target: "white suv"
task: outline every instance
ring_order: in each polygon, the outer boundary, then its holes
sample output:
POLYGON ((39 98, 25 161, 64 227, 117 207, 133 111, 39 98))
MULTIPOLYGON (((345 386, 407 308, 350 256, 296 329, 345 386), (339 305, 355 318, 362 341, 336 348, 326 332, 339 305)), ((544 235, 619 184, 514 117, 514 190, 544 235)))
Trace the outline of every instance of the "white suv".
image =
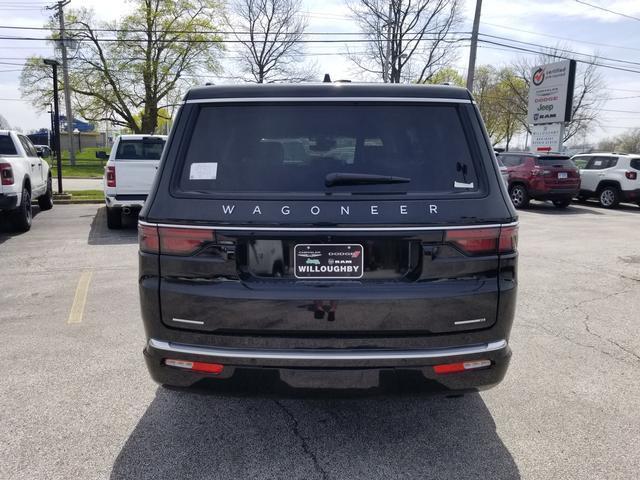
POLYGON ((581 186, 578 198, 583 201, 595 196, 604 208, 615 208, 621 202, 628 202, 637 203, 640 207, 640 155, 616 153, 578 154, 571 159, 580 167, 581 186))

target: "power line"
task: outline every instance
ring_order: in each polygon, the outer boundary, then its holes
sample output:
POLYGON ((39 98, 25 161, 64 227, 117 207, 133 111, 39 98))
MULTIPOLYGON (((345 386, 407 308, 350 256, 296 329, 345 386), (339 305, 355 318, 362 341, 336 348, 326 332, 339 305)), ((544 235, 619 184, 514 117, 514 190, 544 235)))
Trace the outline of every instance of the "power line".
MULTIPOLYGON (((486 47, 487 48, 506 51, 513 50, 539 55, 546 55, 555 58, 570 60, 571 58, 566 56, 560 55, 538 50, 533 50, 529 48, 521 47, 483 39, 479 39, 479 42, 498 46, 506 48, 486 47)), ((618 66, 601 63, 593 61, 587 61, 579 59, 574 59, 579 63, 597 66, 614 70, 640 74, 640 70, 633 70, 629 68, 625 68, 618 66)))
POLYGON ((640 21, 640 17, 637 17, 633 16, 620 12, 615 11, 598 5, 592 4, 582 0, 573 0, 577 3, 584 5, 612 14, 638 21, 640 21))
MULTIPOLYGON (((555 47, 536 43, 522 41, 513 39, 506 37, 492 35, 486 34, 480 34, 487 37, 488 37, 521 44, 526 45, 533 46, 546 49, 552 52, 561 52, 575 55, 579 55, 593 58, 593 55, 562 48, 555 47)), ((603 60, 640 66, 640 62, 637 62, 601 56, 598 56, 595 58, 603 60)))
POLYGON ((624 49, 636 51, 640 51, 640 48, 618 45, 609 44, 567 37, 560 36, 528 30, 483 21, 483 25, 487 25, 507 30, 514 31, 547 38, 551 38, 584 44, 604 47, 611 48, 624 49))

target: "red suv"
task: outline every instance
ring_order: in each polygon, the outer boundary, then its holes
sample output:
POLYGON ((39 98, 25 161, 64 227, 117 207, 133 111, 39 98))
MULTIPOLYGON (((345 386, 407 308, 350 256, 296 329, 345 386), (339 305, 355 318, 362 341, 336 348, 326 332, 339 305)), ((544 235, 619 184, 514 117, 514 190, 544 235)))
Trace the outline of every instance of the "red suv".
POLYGON ((500 153, 499 158, 507 168, 508 174, 508 189, 513 205, 517 208, 527 208, 531 199, 545 201, 550 200, 557 208, 566 208, 570 203, 573 197, 577 196, 580 188, 580 174, 576 166, 568 156, 556 154, 545 154, 524 152, 516 153, 500 153))

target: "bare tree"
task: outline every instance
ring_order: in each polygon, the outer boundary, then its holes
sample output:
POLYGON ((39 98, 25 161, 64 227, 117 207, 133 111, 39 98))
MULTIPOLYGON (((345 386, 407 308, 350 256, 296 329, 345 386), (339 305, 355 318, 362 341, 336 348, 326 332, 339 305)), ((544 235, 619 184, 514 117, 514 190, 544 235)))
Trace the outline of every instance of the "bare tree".
POLYGON ((300 42, 307 26, 307 20, 301 13, 301 0, 235 0, 231 7, 232 16, 228 21, 240 45, 239 64, 243 72, 248 73, 250 80, 259 83, 268 83, 280 81, 304 81, 314 76, 313 68, 303 68, 303 48, 300 42))
MULTIPOLYGON (((576 76, 572 108, 572 120, 567 124, 563 141, 565 142, 579 134, 586 134, 598 123, 599 111, 607 99, 605 89, 605 83, 602 76, 597 67, 598 57, 595 55, 587 59, 579 61, 576 76)), ((547 51, 535 59, 521 58, 515 61, 511 67, 517 74, 505 80, 513 93, 514 101, 513 108, 527 131, 532 132, 527 120, 528 96, 532 71, 535 66, 569 58, 568 49, 561 46, 557 46, 547 51)))
POLYGON ((359 25, 369 42, 363 52, 349 52, 349 57, 360 69, 377 76, 385 82, 396 83, 407 81, 426 82, 438 71, 449 64, 454 57, 455 53, 450 36, 453 28, 460 23, 459 0, 352 0, 350 7, 354 19, 359 25))

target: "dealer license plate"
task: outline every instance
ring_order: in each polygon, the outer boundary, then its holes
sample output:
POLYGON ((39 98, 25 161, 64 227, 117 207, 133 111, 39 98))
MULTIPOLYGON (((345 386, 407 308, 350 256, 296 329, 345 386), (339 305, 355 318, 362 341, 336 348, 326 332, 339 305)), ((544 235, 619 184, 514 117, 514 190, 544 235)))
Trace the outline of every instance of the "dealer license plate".
POLYGON ((294 261, 295 277, 302 279, 328 279, 361 278, 363 274, 363 247, 359 244, 296 244, 294 250, 294 261))

